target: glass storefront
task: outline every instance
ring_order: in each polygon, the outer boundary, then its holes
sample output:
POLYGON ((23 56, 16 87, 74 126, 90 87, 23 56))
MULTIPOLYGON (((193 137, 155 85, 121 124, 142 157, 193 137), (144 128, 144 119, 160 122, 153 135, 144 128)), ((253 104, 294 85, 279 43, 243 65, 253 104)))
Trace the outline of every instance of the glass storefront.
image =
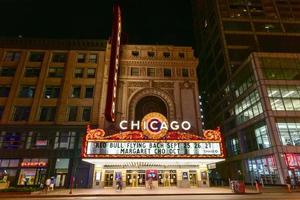
POLYGON ((279 184, 280 182, 279 178, 278 169, 275 163, 275 159, 273 155, 269 155, 269 156, 262 157, 258 157, 246 160, 247 173, 245 174, 246 176, 246 182, 254 183, 256 179, 261 180, 266 184, 279 184))

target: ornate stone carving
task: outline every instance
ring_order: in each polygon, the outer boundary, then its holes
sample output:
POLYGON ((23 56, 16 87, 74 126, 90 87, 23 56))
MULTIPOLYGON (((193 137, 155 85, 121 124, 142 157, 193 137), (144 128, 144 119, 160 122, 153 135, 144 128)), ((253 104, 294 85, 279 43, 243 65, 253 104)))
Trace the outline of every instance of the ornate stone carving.
POLYGON ((134 82, 128 82, 128 87, 149 87, 149 82, 145 82, 138 81, 134 82))
POLYGON ((193 89, 195 88, 195 84, 188 81, 184 81, 186 82, 183 82, 179 84, 180 86, 180 88, 193 89))
POLYGON ((128 88, 128 95, 127 93, 128 98, 139 88, 128 88))
POLYGON ((153 85, 153 87, 162 88, 174 88, 174 83, 172 82, 154 82, 153 85))

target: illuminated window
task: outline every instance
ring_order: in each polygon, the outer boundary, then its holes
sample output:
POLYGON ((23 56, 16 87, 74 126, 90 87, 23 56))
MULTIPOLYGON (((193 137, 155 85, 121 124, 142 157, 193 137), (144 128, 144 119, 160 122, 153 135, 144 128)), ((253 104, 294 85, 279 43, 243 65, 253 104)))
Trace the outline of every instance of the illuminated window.
POLYGON ((50 67, 48 71, 48 77, 55 78, 60 78, 64 76, 64 68, 60 67, 50 67))
POLYGON ((34 96, 36 87, 34 86, 21 86, 20 88, 18 97, 25 98, 33 98, 34 96))
POLYGON ((89 63, 97 63, 97 54, 89 54, 89 63))
POLYGON ((83 68, 76 68, 74 72, 74 77, 77 78, 83 78, 84 70, 83 68))
POLYGON ((74 147, 76 135, 76 132, 68 131, 70 132, 56 132, 56 136, 55 140, 54 149, 73 149, 74 147))
POLYGON ((289 119, 285 120, 283 119, 279 119, 277 123, 276 123, 279 135, 281 139, 282 144, 285 145, 290 145, 299 146, 300 144, 300 122, 295 120, 289 119))
POLYGON ((78 54, 77 55, 77 62, 80 63, 84 63, 85 62, 86 54, 80 53, 78 54))
POLYGON ((88 68, 87 71, 87 78, 95 78, 96 70, 95 68, 88 68))
POLYGON ((268 89, 268 95, 272 109, 273 110, 277 110, 296 111, 300 110, 300 87, 296 86, 269 86, 268 89))

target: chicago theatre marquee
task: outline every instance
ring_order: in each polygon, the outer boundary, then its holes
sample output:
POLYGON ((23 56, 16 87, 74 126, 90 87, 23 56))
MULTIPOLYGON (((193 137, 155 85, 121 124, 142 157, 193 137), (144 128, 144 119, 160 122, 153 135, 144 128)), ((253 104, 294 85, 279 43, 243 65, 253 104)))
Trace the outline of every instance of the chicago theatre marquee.
POLYGON ((110 43, 107 48, 105 59, 104 78, 100 103, 99 127, 93 127, 88 126, 86 135, 83 139, 82 156, 83 161, 93 164, 93 181, 92 186, 95 188, 114 187, 117 180, 121 180, 126 187, 146 187, 151 178, 155 187, 168 187, 172 186, 183 187, 202 187, 209 186, 208 165, 224 160, 224 148, 221 135, 218 129, 202 131, 202 127, 196 71, 198 61, 193 55, 192 47, 165 46, 159 45, 121 45, 121 20, 120 9, 115 5, 114 12, 113 34, 110 43))

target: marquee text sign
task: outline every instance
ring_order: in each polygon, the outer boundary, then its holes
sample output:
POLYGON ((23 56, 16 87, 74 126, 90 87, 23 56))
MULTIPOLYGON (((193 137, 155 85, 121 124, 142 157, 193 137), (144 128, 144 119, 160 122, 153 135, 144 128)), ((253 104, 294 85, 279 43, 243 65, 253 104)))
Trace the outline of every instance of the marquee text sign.
POLYGON ((114 155, 118 156, 125 155, 155 155, 153 156, 168 155, 170 156, 175 155, 181 155, 188 156, 186 155, 205 156, 221 156, 222 152, 221 151, 221 147, 219 142, 182 142, 178 141, 174 142, 169 141, 163 142, 119 142, 117 141, 105 142, 89 141, 87 145, 87 155, 114 155))

